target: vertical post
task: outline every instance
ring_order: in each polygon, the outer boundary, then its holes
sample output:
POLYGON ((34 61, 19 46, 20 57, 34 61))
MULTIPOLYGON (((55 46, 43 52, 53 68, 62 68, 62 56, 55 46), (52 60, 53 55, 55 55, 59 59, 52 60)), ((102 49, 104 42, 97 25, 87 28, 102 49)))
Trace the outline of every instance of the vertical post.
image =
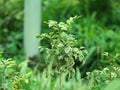
POLYGON ((26 56, 27 57, 32 57, 36 55, 38 55, 39 51, 38 49, 39 43, 39 41, 34 37, 40 33, 41 23, 41 0, 24 0, 24 48, 26 56))

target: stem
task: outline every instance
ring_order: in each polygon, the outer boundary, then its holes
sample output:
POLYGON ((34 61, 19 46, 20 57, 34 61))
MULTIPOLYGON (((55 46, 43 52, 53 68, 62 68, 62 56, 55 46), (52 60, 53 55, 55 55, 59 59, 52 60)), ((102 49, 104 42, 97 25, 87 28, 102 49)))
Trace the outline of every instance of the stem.
POLYGON ((62 90, 62 74, 60 72, 60 75, 59 80, 60 78, 59 82, 60 86, 60 90, 62 90))
POLYGON ((112 79, 111 70, 111 66, 110 69, 110 82, 112 79))

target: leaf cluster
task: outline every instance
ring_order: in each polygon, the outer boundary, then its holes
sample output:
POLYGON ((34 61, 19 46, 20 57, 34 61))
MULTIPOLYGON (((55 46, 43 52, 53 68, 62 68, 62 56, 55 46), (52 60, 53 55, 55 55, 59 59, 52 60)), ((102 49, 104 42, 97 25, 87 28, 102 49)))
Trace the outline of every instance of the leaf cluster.
POLYGON ((53 73, 58 73, 58 74, 63 72, 67 72, 68 70, 68 72, 72 70, 73 72, 73 67, 75 63, 75 61, 77 61, 81 62, 81 66, 85 61, 85 53, 87 53, 87 51, 83 48, 85 47, 78 47, 76 46, 77 42, 77 41, 74 36, 75 35, 68 34, 68 31, 70 27, 76 18, 79 18, 79 16, 74 16, 76 17, 70 17, 67 21, 66 19, 66 23, 62 22, 59 22, 59 23, 56 21, 50 20, 47 22, 46 22, 48 25, 52 30, 50 33, 44 33, 40 35, 37 36, 37 38, 41 39, 39 40, 43 40, 47 41, 47 43, 51 46, 49 47, 40 46, 40 51, 42 52, 43 50, 46 54, 46 60, 45 60, 48 65, 49 63, 49 67, 51 67, 53 71, 53 73))
MULTIPOLYGON (((17 64, 16 63, 14 60, 10 59, 6 59, 0 58, 0 90, 22 90, 26 88, 25 85, 29 86, 28 83, 29 85, 32 80, 31 76, 34 74, 32 72, 28 70, 27 65, 27 61, 23 62, 20 64, 19 65, 17 64)), ((30 87, 27 87, 28 90, 30 87)))
POLYGON ((87 72, 87 78, 88 80, 93 79, 93 84, 94 84, 93 88, 100 88, 100 90, 104 87, 105 87, 110 84, 108 83, 112 83, 113 80, 118 79, 120 78, 120 67, 112 66, 114 67, 107 67, 102 70, 94 70, 91 72, 87 72))

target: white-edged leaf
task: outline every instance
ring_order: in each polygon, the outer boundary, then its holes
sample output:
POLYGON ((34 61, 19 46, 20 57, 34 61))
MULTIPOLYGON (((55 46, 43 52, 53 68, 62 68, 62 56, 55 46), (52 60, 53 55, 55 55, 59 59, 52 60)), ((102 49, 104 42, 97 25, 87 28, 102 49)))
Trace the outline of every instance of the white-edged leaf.
POLYGON ((65 53, 67 54, 73 49, 71 47, 67 47, 66 49, 65 47, 65 53))

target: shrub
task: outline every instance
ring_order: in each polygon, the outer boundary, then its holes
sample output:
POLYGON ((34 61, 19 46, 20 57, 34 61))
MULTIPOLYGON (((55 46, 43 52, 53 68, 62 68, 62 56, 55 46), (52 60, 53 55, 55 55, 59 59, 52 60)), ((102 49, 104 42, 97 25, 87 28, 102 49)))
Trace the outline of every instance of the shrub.
POLYGON ((10 59, 5 59, 1 57, 3 56, 0 56, 0 90, 24 90, 22 89, 28 90, 28 89, 30 90, 32 85, 31 86, 31 82, 35 81, 33 79, 33 77, 34 75, 32 71, 31 72, 29 68, 27 68, 27 62, 29 61, 25 61, 18 65, 14 60, 10 59))

